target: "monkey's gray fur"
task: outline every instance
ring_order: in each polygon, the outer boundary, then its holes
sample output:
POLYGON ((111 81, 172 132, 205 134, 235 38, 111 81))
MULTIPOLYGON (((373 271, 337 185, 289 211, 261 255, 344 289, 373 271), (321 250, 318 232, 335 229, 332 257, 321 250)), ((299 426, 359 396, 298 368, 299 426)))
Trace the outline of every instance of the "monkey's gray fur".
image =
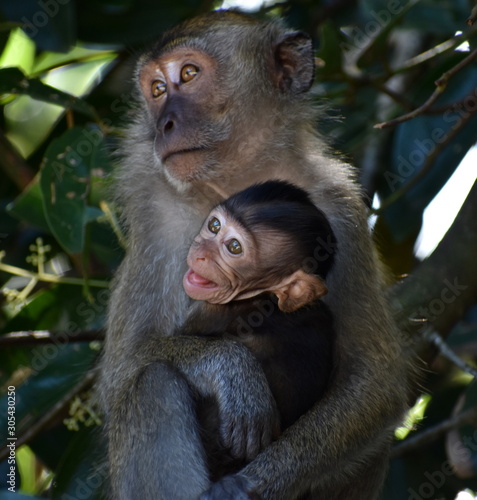
POLYGON ((380 267, 367 226, 367 212, 352 168, 330 153, 326 144, 313 129, 315 114, 306 91, 313 72, 311 44, 299 33, 296 52, 302 64, 286 68, 279 90, 269 74, 275 70, 274 50, 293 33, 278 23, 259 23, 239 14, 215 12, 190 21, 170 32, 160 44, 140 60, 138 70, 182 46, 204 51, 217 63, 218 91, 226 109, 206 127, 201 125, 201 140, 210 146, 220 142, 220 154, 186 181, 170 175, 155 153, 155 142, 162 139, 156 129, 158 121, 140 90, 136 115, 122 147, 124 157, 118 175, 118 196, 128 233, 128 252, 114 280, 99 388, 107 419, 112 499, 196 499, 202 492, 205 499, 248 498, 246 491, 252 491, 267 499, 295 499, 313 490, 312 499, 377 499, 386 469, 386 460, 393 430, 405 411, 408 372, 401 356, 400 338, 386 301, 380 267), (217 191, 229 195, 254 183, 270 179, 285 179, 304 188, 327 217, 336 236, 339 250, 327 282, 329 292, 324 299, 333 313, 337 335, 335 369, 330 390, 317 405, 256 456, 257 447, 269 444, 273 401, 261 368, 243 346, 225 340, 214 342, 174 335, 186 318, 190 303, 181 285, 189 246, 208 212, 220 199, 217 191), (226 428, 222 429, 224 440, 251 461, 242 471, 212 486, 209 481, 195 421, 194 400, 197 394, 215 397, 226 428))

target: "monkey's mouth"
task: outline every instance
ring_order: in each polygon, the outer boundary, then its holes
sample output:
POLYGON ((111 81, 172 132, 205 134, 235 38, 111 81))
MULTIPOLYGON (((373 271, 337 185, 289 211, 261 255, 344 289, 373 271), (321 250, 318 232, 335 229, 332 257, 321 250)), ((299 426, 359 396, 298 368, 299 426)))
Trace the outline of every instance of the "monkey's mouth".
POLYGON ((214 282, 196 273, 193 269, 189 269, 185 275, 183 281, 183 286, 185 291, 190 298, 197 300, 204 300, 208 301, 213 297, 215 292, 219 289, 219 286, 214 282))
POLYGON ((204 152, 208 149, 202 146, 198 146, 196 147, 188 148, 177 150, 169 151, 164 154, 162 158, 163 163, 165 163, 170 159, 176 156, 176 155, 180 155, 190 153, 204 152))
POLYGON ((186 274, 185 278, 191 285, 206 288, 213 288, 218 287, 216 283, 202 276, 197 273, 192 269, 189 269, 189 270, 186 274))

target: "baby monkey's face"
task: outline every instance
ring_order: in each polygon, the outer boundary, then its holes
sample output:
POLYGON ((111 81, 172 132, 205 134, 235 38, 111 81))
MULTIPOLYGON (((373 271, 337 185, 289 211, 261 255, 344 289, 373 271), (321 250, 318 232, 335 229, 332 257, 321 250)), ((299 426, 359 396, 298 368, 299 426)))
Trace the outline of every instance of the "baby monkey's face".
POLYGON ((259 224, 248 229, 220 206, 211 211, 190 249, 187 260, 189 268, 183 279, 183 285, 186 292, 191 298, 215 304, 225 304, 231 301, 254 297, 264 292, 269 292, 277 295, 279 308, 285 312, 292 312, 315 300, 327 292, 325 284, 319 277, 306 273, 301 267, 303 259, 298 250, 296 243, 286 234, 276 230, 271 230, 259 224), (291 258, 294 254, 296 262, 291 258))
MULTIPOLYGON (((186 292, 191 298, 217 304, 224 304, 240 297, 245 290, 249 291, 254 284, 253 275, 259 262, 257 244, 252 234, 243 227, 219 206, 211 211, 194 241, 189 251, 187 262, 190 268, 184 277, 183 284, 186 292)), ((259 290, 248 297, 262 293, 259 290)))

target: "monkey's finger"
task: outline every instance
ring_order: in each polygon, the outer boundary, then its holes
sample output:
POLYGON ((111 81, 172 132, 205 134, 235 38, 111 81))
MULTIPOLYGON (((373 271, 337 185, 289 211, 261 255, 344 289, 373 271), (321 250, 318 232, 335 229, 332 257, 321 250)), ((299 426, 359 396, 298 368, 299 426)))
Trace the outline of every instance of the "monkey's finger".
POLYGON ((255 458, 263 447, 263 443, 262 441, 265 436, 261 429, 255 428, 251 430, 254 431, 247 434, 246 449, 246 459, 251 460, 255 458))
POLYGON ((223 418, 223 420, 219 428, 219 438, 222 446, 229 451, 233 458, 238 459, 242 459, 246 458, 246 424, 236 419, 223 418))
POLYGON ((234 426, 230 435, 230 445, 231 443, 230 451, 233 457, 237 459, 249 459, 247 452, 247 443, 248 427, 245 422, 240 422, 234 426))

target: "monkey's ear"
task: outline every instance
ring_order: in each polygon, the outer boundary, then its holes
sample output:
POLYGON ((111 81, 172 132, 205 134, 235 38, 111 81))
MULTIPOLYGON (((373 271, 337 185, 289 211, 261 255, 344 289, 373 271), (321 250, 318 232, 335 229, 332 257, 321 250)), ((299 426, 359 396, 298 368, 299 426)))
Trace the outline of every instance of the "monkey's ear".
POLYGON ((315 68, 311 38, 306 33, 300 32, 293 32, 285 35, 279 40, 275 50, 276 73, 275 77, 277 86, 284 92, 289 92, 293 94, 299 94, 309 90, 313 82, 315 68))
POLYGON ((298 270, 290 276, 283 280, 278 287, 271 290, 277 297, 279 309, 284 312, 293 312, 326 294, 328 290, 324 282, 318 276, 306 273, 302 270, 298 270))

